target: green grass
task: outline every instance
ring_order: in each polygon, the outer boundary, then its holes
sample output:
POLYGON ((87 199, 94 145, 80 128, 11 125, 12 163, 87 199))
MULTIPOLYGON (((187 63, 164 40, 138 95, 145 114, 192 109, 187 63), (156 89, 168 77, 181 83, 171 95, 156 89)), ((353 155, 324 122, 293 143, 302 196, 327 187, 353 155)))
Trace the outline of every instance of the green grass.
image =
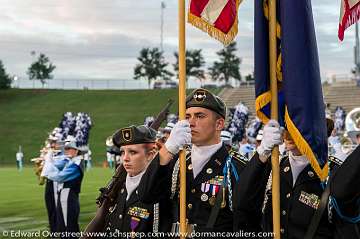
MULTIPOLYGON (((26 231, 47 230, 48 222, 44 199, 44 186, 40 186, 32 168, 24 168, 23 172, 19 172, 14 168, 0 168, 0 193, 1 197, 0 204, 0 238, 3 231, 17 230, 26 231)), ((82 230, 88 224, 95 214, 96 210, 95 200, 99 194, 98 189, 104 186, 110 180, 112 173, 111 169, 98 167, 86 172, 83 181, 80 196, 80 213, 79 222, 82 230)))
MULTIPOLYGON (((15 155, 20 144, 23 149, 26 164, 30 164, 30 159, 38 156, 40 150, 43 146, 48 134, 53 128, 58 126, 64 112, 68 111, 77 112, 86 112, 90 114, 94 125, 90 133, 89 143, 93 154, 92 157, 94 163, 99 165, 105 159, 105 141, 107 137, 111 135, 119 128, 128 126, 132 124, 143 124, 145 117, 151 115, 155 116, 167 103, 167 99, 171 98, 176 101, 172 107, 172 112, 177 112, 177 89, 151 90, 125 90, 121 91, 103 90, 30 90, 13 89, 9 90, 0 90, 0 165, 15 165, 15 155)), ((214 93, 218 93, 221 89, 214 89, 214 93)))
MULTIPOLYGON (((67 111, 89 113, 94 124, 90 134, 90 146, 93 153, 92 157, 93 163, 100 165, 105 158, 105 139, 119 128, 134 124, 142 124, 145 117, 151 115, 155 116, 166 103, 170 97, 176 101, 172 108, 171 112, 177 112, 177 89, 155 90, 108 91, 92 91, 74 90, 70 91, 60 90, 26 90, 12 89, 4 91, 0 89, 0 167, 0 206, 0 239, 3 230, 45 230, 48 223, 44 200, 44 186, 39 186, 35 175, 32 169, 30 159, 38 156, 40 151, 49 132, 58 125, 63 113, 67 111), (8 167, 15 164, 15 156, 19 145, 22 145, 25 158, 26 167, 23 172, 19 172, 13 167, 8 167)), ((98 195, 98 189, 103 186, 110 180, 112 172, 108 169, 95 168, 85 174, 80 197, 81 211, 79 220, 82 230, 95 214, 96 208, 95 200, 98 195)), ((217 93, 222 89, 214 89, 213 93, 217 93)))

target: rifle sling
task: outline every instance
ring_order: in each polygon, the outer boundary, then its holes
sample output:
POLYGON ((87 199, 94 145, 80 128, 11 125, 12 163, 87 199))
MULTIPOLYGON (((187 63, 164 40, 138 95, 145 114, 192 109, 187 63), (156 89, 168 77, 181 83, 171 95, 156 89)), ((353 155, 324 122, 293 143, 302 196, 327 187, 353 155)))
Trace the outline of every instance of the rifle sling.
POLYGON ((319 225, 321 219, 324 212, 327 207, 327 204, 330 193, 330 183, 328 183, 323 193, 322 194, 318 209, 315 212, 313 216, 311 221, 310 226, 309 226, 304 239, 313 239, 319 225))

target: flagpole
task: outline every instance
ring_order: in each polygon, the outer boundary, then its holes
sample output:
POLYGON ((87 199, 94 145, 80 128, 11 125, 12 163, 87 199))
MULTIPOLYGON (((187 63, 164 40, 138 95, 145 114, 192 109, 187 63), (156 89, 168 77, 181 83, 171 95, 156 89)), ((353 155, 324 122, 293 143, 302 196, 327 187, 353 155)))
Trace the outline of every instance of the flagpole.
MULTIPOLYGON (((179 68, 179 120, 185 119, 185 109, 186 87, 185 83, 186 75, 185 47, 185 0, 178 0, 179 8, 179 52, 178 56, 179 68)), ((179 171, 180 169, 180 231, 180 238, 186 238, 185 234, 187 230, 186 213, 186 170, 185 151, 181 150, 179 154, 180 166, 179 171)))
MULTIPOLYGON (((277 21, 276 16, 276 0, 269 0, 269 40, 270 60, 269 58, 270 66, 270 77, 271 99, 271 119, 278 120, 278 95, 276 71, 277 53, 276 25, 277 21)), ((279 175, 280 171, 279 166, 279 149, 277 145, 273 150, 271 155, 272 173, 272 199, 273 223, 274 239, 280 239, 280 179, 279 175)))

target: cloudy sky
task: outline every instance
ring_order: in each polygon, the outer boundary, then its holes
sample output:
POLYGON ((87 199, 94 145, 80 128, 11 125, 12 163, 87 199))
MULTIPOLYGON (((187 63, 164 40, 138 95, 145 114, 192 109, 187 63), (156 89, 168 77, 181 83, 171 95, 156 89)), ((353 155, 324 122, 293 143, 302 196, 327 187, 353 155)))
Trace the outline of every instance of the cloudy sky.
MULTIPOLYGON (((88 78, 123 79, 131 79, 133 75, 133 68, 137 61, 136 59, 142 47, 159 47, 160 41, 160 0, 23 0, 0 0, 0 40, 1 58, 9 74, 26 78, 26 70, 34 59, 29 52, 33 51, 45 53, 57 67, 54 73, 57 79, 84 79, 88 78)), ((313 0, 313 10, 321 68, 321 73, 323 78, 329 77, 333 74, 348 74, 353 64, 354 26, 347 30, 344 42, 339 42, 337 34, 340 0, 313 0)), ((242 58, 241 71, 243 75, 253 72, 253 37, 254 33, 253 14, 253 0, 243 0, 239 12, 239 33, 236 39, 238 46, 237 55, 242 58)), ((177 50, 177 0, 164 0, 166 7, 164 14, 164 50, 167 61, 174 63, 173 52, 177 50)), ((215 52, 221 49, 222 45, 199 30, 187 24, 187 49, 202 49, 208 66, 217 59, 215 52)))

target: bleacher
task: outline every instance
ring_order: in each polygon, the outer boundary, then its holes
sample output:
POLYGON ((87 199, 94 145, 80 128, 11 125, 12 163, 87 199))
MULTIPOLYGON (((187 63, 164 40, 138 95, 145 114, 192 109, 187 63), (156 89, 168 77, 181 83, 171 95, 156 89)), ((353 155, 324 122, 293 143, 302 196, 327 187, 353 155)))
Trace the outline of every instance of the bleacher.
POLYGON ((231 108, 235 106, 240 102, 244 103, 249 109, 251 113, 251 115, 254 115, 255 111, 254 103, 255 97, 255 91, 254 86, 242 86, 238 88, 225 88, 219 93, 219 97, 221 97, 229 108, 231 108))
MULTIPOLYGON (((333 113, 336 106, 342 106, 347 113, 351 110, 356 107, 360 107, 360 87, 356 86, 355 82, 348 82, 344 83, 338 83, 330 85, 323 85, 324 102, 330 103, 330 108, 333 113)), ((226 88, 221 91, 219 95, 225 102, 228 107, 233 107, 239 103, 239 102, 243 102, 249 109, 251 113, 251 118, 255 116, 255 91, 254 86, 241 86, 241 88, 226 88)))
POLYGON ((360 107, 360 87, 356 86, 357 85, 353 82, 351 85, 350 83, 344 84, 335 84, 323 87, 323 91, 325 96, 325 102, 330 104, 330 109, 333 113, 336 107, 337 106, 341 106, 345 109, 346 113, 347 113, 356 107, 360 107))

